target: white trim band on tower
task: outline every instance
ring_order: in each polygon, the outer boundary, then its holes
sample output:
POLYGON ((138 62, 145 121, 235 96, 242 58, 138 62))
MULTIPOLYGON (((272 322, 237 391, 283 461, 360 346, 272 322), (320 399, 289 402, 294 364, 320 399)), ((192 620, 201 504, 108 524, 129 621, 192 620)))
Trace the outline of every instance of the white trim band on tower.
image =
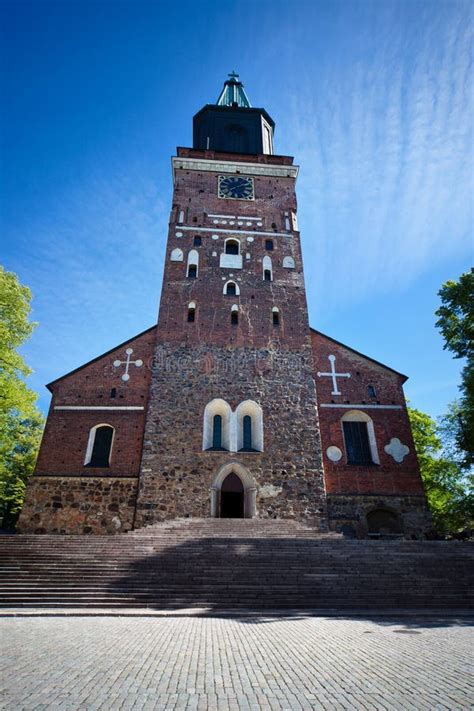
POLYGON ((235 162, 230 161, 199 159, 176 157, 172 157, 173 181, 174 183, 176 178, 175 171, 177 169, 221 173, 234 173, 249 174, 255 176, 267 176, 285 178, 297 178, 299 170, 299 166, 272 165, 257 163, 235 162))
POLYGON ((277 237, 292 237, 292 232, 283 233, 279 233, 272 231, 256 231, 242 230, 234 228, 229 229, 223 228, 206 228, 190 226, 179 225, 175 226, 178 231, 186 230, 184 231, 203 232, 218 233, 231 234, 236 236, 241 235, 261 235, 277 237))
POLYGON ((404 409, 399 405, 388 405, 366 404, 357 404, 353 403, 341 404, 332 404, 320 404, 319 406, 323 408, 339 408, 351 410, 356 409, 386 409, 399 410, 404 409))
POLYGON ((99 411, 144 411, 144 406, 80 406, 54 406, 54 410, 66 410, 99 411))

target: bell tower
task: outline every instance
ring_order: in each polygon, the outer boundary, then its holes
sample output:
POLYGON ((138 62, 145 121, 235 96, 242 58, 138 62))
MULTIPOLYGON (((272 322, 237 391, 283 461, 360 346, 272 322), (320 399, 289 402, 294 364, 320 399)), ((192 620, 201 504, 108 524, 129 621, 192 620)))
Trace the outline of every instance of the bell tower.
POLYGON ((237 74, 230 74, 216 104, 208 104, 194 116, 193 148, 179 148, 172 161, 174 186, 155 352, 140 475, 136 527, 168 518, 223 516, 301 519, 326 528, 325 496, 312 354, 297 217, 295 186, 298 172, 292 157, 273 154, 274 122, 264 109, 252 108, 237 74))

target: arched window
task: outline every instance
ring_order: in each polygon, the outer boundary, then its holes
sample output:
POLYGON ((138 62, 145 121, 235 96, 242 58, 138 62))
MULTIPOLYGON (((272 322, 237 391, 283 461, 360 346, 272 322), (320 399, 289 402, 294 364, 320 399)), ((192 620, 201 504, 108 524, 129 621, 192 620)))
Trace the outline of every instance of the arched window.
POLYGON ((225 243, 225 252, 226 254, 235 255, 239 255, 240 253, 240 243, 238 240, 234 239, 227 239, 225 243))
POLYGON ((179 210, 178 217, 178 223, 183 223, 184 221, 184 210, 179 210))
POLYGON ((198 274, 199 256, 197 250, 191 250, 188 255, 187 264, 187 274, 188 278, 197 278, 198 274))
POLYGON ((272 312, 272 320, 273 326, 279 326, 280 324, 280 313, 278 308, 277 307, 273 307, 272 312))
POLYGON ((90 431, 84 466, 93 467, 98 467, 102 468, 109 467, 114 434, 114 428, 107 424, 102 424, 94 426, 90 431))
POLYGON ((240 295, 240 291, 239 287, 236 282, 231 281, 227 281, 224 286, 223 293, 227 295, 239 296, 240 295))
POLYGON ((262 410, 259 404, 253 401, 248 400, 241 403, 236 410, 237 440, 237 451, 246 451, 250 452, 263 451, 263 415, 262 410))
POLYGON ((238 310, 233 310, 231 313, 231 324, 234 325, 238 325, 239 318, 238 315, 238 310))
POLYGON ((271 259, 267 254, 263 259, 263 279, 266 281, 271 281, 273 280, 272 269, 272 263, 271 259))
POLYGON ((344 414, 342 418, 342 424, 347 460, 347 464, 362 465, 380 464, 376 445, 374 426, 371 418, 365 412, 352 410, 344 414))
POLYGON ((228 403, 222 399, 216 398, 207 405, 204 412, 203 435, 203 450, 214 451, 231 450, 231 426, 232 412, 228 403))
POLYGON ((188 314, 187 319, 190 323, 195 321, 196 307, 196 303, 194 302, 190 302, 188 306, 188 314))
POLYGON ((183 260, 183 251, 178 248, 174 248, 171 253, 170 258, 171 261, 182 262, 183 260))
POLYGON ((290 256, 286 256, 283 260, 283 267, 289 269, 294 269, 295 267, 295 263, 294 258, 290 256))

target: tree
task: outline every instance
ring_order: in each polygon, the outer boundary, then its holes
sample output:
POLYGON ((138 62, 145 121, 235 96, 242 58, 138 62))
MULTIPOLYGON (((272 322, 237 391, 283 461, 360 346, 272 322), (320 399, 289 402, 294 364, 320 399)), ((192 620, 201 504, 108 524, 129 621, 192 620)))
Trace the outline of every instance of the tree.
POLYGON ((422 477, 435 528, 440 532, 448 533, 474 527, 474 482, 471 475, 466 475, 462 465, 444 448, 439 435, 443 430, 430 416, 409 406, 408 410, 422 477))
POLYGON ((28 288, 20 284, 15 274, 6 271, 0 266, 0 526, 13 527, 20 512, 27 480, 33 469, 41 435, 43 419, 35 404, 37 395, 26 385, 25 378, 31 372, 24 360, 17 350, 30 336, 36 324, 29 322, 31 293, 28 288))
POLYGON ((442 306, 435 312, 438 317, 436 325, 440 330, 445 342, 444 348, 449 350, 453 353, 455 358, 466 358, 466 364, 461 373, 461 397, 456 407, 456 412, 448 416, 448 421, 451 433, 459 449, 463 453, 462 466, 469 469, 474 463, 474 270, 461 275, 458 282, 451 280, 446 282, 437 294, 441 297, 442 306))

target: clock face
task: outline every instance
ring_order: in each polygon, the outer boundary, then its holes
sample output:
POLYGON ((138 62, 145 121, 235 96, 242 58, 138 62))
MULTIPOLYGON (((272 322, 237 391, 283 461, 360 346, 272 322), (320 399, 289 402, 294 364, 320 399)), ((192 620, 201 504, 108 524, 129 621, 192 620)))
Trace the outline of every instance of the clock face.
POLYGON ((249 178, 240 176, 218 176, 218 197, 223 198, 227 198, 243 200, 254 200, 254 187, 253 178, 249 178))

